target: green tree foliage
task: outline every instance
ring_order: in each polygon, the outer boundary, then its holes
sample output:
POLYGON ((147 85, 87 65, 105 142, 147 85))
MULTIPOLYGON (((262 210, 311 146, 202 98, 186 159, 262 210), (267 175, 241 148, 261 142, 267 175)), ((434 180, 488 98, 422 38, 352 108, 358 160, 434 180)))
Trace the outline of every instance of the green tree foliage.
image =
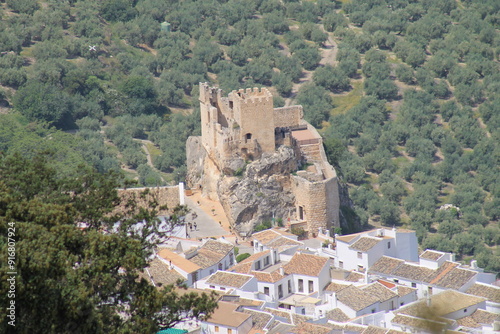
MULTIPOLYGON (((17 272, 16 307, 23 310, 16 318, 16 329, 23 332, 35 329, 47 332, 70 333, 76 330, 96 332, 120 332, 155 331, 160 327, 169 327, 178 322, 185 312, 193 316, 209 315, 217 305, 213 295, 201 294, 181 295, 171 286, 159 291, 138 276, 146 265, 146 258, 150 255, 154 245, 147 242, 159 223, 156 217, 155 208, 122 212, 119 217, 110 215, 111 211, 120 201, 116 191, 116 179, 111 174, 102 175, 85 168, 80 170, 77 178, 58 178, 56 171, 49 166, 46 157, 38 155, 31 159, 15 156, 1 156, 0 171, 4 177, 0 185, 2 211, 0 209, 1 249, 7 251, 7 228, 15 226, 17 241, 16 266, 17 272), (130 233, 139 220, 144 222, 140 233, 130 233), (90 226, 84 232, 74 224, 83 221, 90 226), (121 222, 116 231, 104 234, 103 230, 113 231, 116 220, 121 222), (127 317, 118 317, 116 312, 123 312, 127 317), (59 312, 47 312, 48 308, 59 312)), ((7 291, 6 281, 0 284, 2 291, 7 291)), ((2 302, 6 302, 7 295, 5 292, 0 298, 2 302)), ((3 331, 7 330, 7 322, 2 322, 3 331)))
POLYGON ((304 108, 305 113, 305 117, 313 126, 317 127, 321 127, 321 122, 328 120, 332 104, 331 98, 325 89, 319 86, 312 84, 306 84, 301 87, 297 96, 297 100, 304 108))
POLYGON ((315 84, 323 87, 333 92, 339 92, 344 91, 350 88, 350 84, 349 79, 345 73, 338 67, 334 67, 330 65, 326 65, 326 66, 318 68, 314 73, 313 80, 315 84))

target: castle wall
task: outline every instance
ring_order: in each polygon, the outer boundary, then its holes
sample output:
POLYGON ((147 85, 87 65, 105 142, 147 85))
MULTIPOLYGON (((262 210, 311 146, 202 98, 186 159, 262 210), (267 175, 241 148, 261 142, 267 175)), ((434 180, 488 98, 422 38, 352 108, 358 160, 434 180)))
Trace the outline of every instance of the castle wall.
POLYGON ((229 100, 233 103, 234 120, 239 123, 242 143, 246 143, 250 140, 257 140, 262 152, 271 153, 275 151, 275 144, 274 131, 275 127, 274 122, 273 101, 272 96, 267 89, 258 90, 257 88, 244 90, 230 92, 229 100))
POLYGON ((303 110, 302 106, 298 105, 284 107, 278 108, 274 108, 273 113, 274 111, 274 123, 275 127, 294 127, 300 124, 303 117, 303 110))

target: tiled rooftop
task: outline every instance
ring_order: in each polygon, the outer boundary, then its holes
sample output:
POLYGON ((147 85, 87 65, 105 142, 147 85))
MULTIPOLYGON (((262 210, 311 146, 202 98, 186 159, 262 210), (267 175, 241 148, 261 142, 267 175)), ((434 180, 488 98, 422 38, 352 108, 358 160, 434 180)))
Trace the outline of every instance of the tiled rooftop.
POLYGON ((406 278, 413 281, 421 281, 425 282, 429 280, 428 278, 434 273, 435 270, 424 267, 419 266, 413 264, 403 263, 397 267, 392 273, 393 275, 401 277, 406 278))
MULTIPOLYGON (((149 263, 147 268, 155 285, 159 287, 171 284, 175 284, 179 280, 184 281, 186 279, 175 270, 170 270, 169 266, 161 261, 159 258, 155 258, 149 263)), ((149 280, 149 275, 146 274, 145 278, 149 280)))
POLYGON ((369 272, 379 273, 384 274, 392 274, 398 267, 404 263, 404 260, 397 259, 391 257, 383 256, 378 260, 370 267, 369 272))
POLYGON ((374 325, 370 325, 361 333, 364 334, 385 334, 388 330, 389 329, 373 326, 374 325))
POLYGON ((446 323, 426 319, 418 318, 401 314, 397 314, 390 322, 401 325, 405 327, 412 327, 435 333, 439 333, 446 327, 446 323))
POLYGON ((345 277, 345 281, 352 282, 359 282, 359 281, 364 279, 366 277, 362 274, 354 271, 352 271, 345 277))
POLYGON ((219 324, 225 326, 234 327, 238 327, 252 315, 237 311, 238 306, 240 305, 226 302, 219 302, 218 307, 207 321, 207 322, 215 324, 219 324))
POLYGON ((302 322, 289 330, 287 333, 300 334, 328 334, 332 332, 332 328, 326 324, 316 324, 304 322, 302 322))
POLYGON ((319 276, 321 271, 327 263, 329 259, 328 258, 314 255, 296 252, 292 258, 289 263, 284 266, 285 273, 290 274, 298 274, 310 276, 319 276))
POLYGON ((268 243, 267 246, 270 247, 278 248, 284 246, 298 246, 303 245, 303 243, 299 241, 294 240, 290 238, 282 236, 280 236, 280 237, 268 243))
POLYGON ((381 240, 377 238, 371 237, 362 237, 359 239, 351 245, 350 244, 349 248, 363 252, 365 252, 369 250, 379 243, 381 240))
POLYGON ((338 308, 337 308, 327 311, 325 315, 328 320, 330 320, 338 322, 345 322, 349 320, 349 318, 343 311, 338 308))
POLYGON ((348 287, 337 292, 336 295, 337 299, 345 305, 356 311, 362 310, 378 302, 379 300, 378 298, 352 285, 348 287))
POLYGON ((473 278, 478 273, 476 272, 459 268, 453 268, 442 275, 439 275, 429 283, 442 287, 450 289, 454 289, 458 290, 473 278))
POLYGON ((202 245, 200 249, 206 249, 219 254, 223 256, 226 256, 234 247, 233 245, 225 242, 215 241, 217 240, 210 240, 206 242, 206 243, 202 245))
POLYGON ((214 265, 221 261, 224 257, 224 255, 205 249, 199 249, 196 255, 190 258, 189 261, 193 262, 194 263, 203 269, 205 269, 214 265))
POLYGON ((425 250, 420 256, 420 258, 436 261, 437 260, 444 255, 444 253, 435 251, 433 250, 425 250))
POLYGON ((252 237, 260 242, 261 244, 266 245, 270 242, 277 238, 281 236, 295 236, 295 235, 282 231, 275 229, 270 229, 262 231, 253 234, 252 237))
POLYGON ((174 266, 178 267, 188 273, 192 273, 202 268, 201 267, 194 263, 171 251, 167 249, 162 249, 158 252, 158 256, 162 258, 168 262, 168 263, 171 262, 174 266))
POLYGON ((465 293, 469 294, 486 298, 488 300, 496 303, 500 303, 500 288, 492 285, 488 285, 476 283, 477 284, 472 285, 465 293))
POLYGON ((244 274, 249 274, 251 270, 252 266, 252 262, 245 262, 241 261, 243 262, 237 264, 230 268, 229 267, 229 271, 231 271, 244 274))
POLYGON ((500 315, 486 311, 481 309, 477 309, 474 313, 469 316, 460 319, 456 321, 460 326, 464 326, 470 328, 479 328, 483 325, 492 325, 496 321, 500 321, 500 315))
POLYGON ((289 312, 283 311, 277 309, 269 308, 265 308, 264 311, 276 316, 280 317, 285 319, 286 322, 291 323, 292 323, 291 315, 289 312))
POLYGON ((398 296, 402 297, 408 295, 408 294, 416 292, 417 290, 418 289, 414 288, 398 285, 397 288, 397 292, 398 296))
POLYGON ((443 316, 451 313, 480 303, 486 299, 484 298, 466 294, 452 290, 447 290, 431 296, 431 305, 428 307, 426 301, 420 301, 398 309, 395 313, 411 316, 421 317, 426 314, 431 314, 437 316, 443 316))
POLYGON ((207 284, 211 284, 228 287, 240 288, 248 282, 252 277, 247 275, 242 274, 223 271, 218 271, 210 277, 206 282, 207 284))
POLYGON ((292 313, 292 320, 295 325, 297 325, 308 322, 309 321, 313 320, 313 318, 309 316, 298 314, 296 313, 292 313))
POLYGON ((284 278, 286 276, 281 275, 278 271, 270 272, 272 273, 267 272, 255 271, 251 271, 250 274, 254 276, 257 280, 261 282, 265 282, 274 283, 284 278))
POLYGON ((385 286, 377 282, 376 282, 362 288, 362 290, 378 298, 380 302, 384 302, 388 300, 397 296, 397 294, 385 286))
POLYGON ((252 316, 252 321, 253 329, 260 330, 262 331, 268 324, 272 318, 272 314, 247 308, 243 308, 241 311, 248 314, 252 316))
POLYGON ((324 291, 326 291, 337 292, 350 286, 350 285, 333 282, 331 282, 325 287, 324 291))

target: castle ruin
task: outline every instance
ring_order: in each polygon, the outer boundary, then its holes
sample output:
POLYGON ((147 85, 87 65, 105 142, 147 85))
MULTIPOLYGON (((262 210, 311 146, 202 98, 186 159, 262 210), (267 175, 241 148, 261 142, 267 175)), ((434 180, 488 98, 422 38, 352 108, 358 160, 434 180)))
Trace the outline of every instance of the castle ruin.
POLYGON ((321 137, 315 128, 303 119, 302 106, 291 106, 273 109, 273 97, 267 88, 231 91, 227 97, 223 97, 220 89, 210 86, 206 83, 200 83, 201 139, 189 139, 199 141, 201 152, 196 153, 193 144, 188 144, 188 186, 201 189, 204 195, 221 202, 229 219, 237 231, 244 234, 251 234, 254 225, 271 216, 282 219, 293 226, 302 227, 310 234, 316 234, 318 229, 327 230, 339 226, 339 185, 335 169, 328 163, 324 150, 321 137), (252 194, 236 194, 236 189, 243 187, 245 184, 252 194), (281 197, 287 199, 278 203, 274 197, 281 197), (259 195, 268 197, 268 201, 258 199, 259 195), (237 202, 239 209, 235 210, 231 202, 237 202), (266 189, 266 191, 254 193, 256 189, 266 189), (252 181, 243 179, 252 177, 252 181))

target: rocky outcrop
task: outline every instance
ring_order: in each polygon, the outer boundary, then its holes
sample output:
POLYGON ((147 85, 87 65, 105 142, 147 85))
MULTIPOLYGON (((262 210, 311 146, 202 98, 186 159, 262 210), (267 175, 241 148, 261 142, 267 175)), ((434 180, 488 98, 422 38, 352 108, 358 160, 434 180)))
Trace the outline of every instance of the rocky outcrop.
POLYGON ((292 148, 282 146, 274 154, 264 154, 259 160, 248 163, 239 159, 229 159, 225 161, 222 168, 217 168, 208 156, 198 137, 189 137, 187 144, 188 171, 186 179, 189 187, 198 187, 203 183, 203 194, 220 202, 233 226, 240 235, 250 235, 255 225, 263 221, 288 217, 294 209, 295 198, 291 191, 291 174, 297 170, 298 160, 292 148))

